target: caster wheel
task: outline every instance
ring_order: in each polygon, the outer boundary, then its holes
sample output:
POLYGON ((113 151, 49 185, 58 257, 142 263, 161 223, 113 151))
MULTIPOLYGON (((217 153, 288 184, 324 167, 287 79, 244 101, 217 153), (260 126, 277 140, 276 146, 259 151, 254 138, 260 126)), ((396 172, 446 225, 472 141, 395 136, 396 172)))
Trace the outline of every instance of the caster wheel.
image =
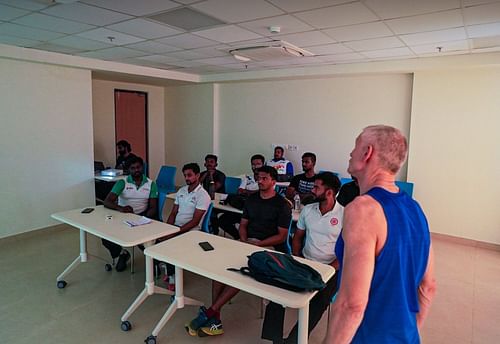
POLYGON ((61 280, 57 282, 57 287, 60 289, 62 289, 66 287, 67 283, 66 281, 62 280, 61 280))
POLYGON ((150 335, 150 336, 146 338, 145 343, 148 344, 156 344, 156 336, 150 335))
POLYGON ((112 271, 112 267, 111 264, 105 264, 105 271, 112 271))
POLYGON ((126 332, 130 330, 131 330, 132 326, 130 322, 128 321, 123 321, 121 324, 121 329, 126 332))

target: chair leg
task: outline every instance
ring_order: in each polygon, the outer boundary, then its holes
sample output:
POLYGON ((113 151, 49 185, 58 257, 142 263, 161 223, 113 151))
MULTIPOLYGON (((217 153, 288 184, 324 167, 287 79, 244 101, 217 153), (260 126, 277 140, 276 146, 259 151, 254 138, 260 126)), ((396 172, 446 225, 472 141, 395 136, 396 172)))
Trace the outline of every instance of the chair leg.
POLYGON ((134 245, 132 248, 131 263, 131 274, 135 273, 134 272, 135 258, 135 252, 134 247, 135 249, 134 245))

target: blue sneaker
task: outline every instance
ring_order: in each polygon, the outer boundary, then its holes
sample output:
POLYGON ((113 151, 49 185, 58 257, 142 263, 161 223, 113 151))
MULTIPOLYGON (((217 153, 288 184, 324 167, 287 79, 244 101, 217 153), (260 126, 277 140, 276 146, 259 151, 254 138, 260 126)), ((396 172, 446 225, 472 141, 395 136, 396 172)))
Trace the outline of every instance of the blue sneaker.
POLYGON ((197 332, 199 328, 205 325, 208 321, 209 320, 206 314, 207 309, 203 306, 201 306, 198 313, 198 316, 185 325, 185 328, 189 335, 193 336, 197 336, 197 332))
POLYGON ((203 337, 220 335, 224 334, 224 330, 223 329, 221 320, 219 320, 214 317, 215 318, 210 318, 207 323, 206 323, 198 329, 197 333, 199 337, 203 337))

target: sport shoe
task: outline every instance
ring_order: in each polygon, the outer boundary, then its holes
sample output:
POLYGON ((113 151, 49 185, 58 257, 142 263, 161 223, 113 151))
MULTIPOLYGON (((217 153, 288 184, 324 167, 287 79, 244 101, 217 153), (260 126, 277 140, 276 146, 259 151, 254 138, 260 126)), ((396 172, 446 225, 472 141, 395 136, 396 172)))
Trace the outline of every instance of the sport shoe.
POLYGON ((213 317, 209 319, 207 323, 198 329, 197 333, 199 337, 203 337, 220 335, 224 334, 224 332, 221 320, 219 320, 214 317, 213 317))
POLYGON ((173 275, 170 276, 166 275, 163 278, 163 280, 166 284, 169 291, 175 292, 175 276, 173 275))
POLYGON ((193 336, 197 336, 197 330, 202 326, 209 320, 206 314, 206 310, 208 310, 203 306, 201 306, 198 313, 198 316, 185 325, 185 328, 189 335, 193 336))
POLYGON ((128 251, 124 250, 119 256, 118 261, 115 268, 116 268, 116 271, 121 272, 125 270, 127 265, 128 260, 130 259, 130 255, 128 251))

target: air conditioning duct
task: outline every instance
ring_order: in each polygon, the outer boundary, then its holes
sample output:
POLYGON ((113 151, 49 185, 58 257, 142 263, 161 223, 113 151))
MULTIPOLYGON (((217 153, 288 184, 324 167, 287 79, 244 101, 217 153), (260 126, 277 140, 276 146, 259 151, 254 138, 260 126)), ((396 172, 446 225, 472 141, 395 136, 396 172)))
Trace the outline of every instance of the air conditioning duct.
POLYGON ((250 61, 263 61, 283 59, 298 58, 310 56, 314 56, 314 54, 308 51, 298 47, 285 41, 273 40, 274 41, 259 43, 252 46, 248 46, 240 47, 229 50, 229 53, 233 55, 237 59, 244 62, 246 58, 250 61))

